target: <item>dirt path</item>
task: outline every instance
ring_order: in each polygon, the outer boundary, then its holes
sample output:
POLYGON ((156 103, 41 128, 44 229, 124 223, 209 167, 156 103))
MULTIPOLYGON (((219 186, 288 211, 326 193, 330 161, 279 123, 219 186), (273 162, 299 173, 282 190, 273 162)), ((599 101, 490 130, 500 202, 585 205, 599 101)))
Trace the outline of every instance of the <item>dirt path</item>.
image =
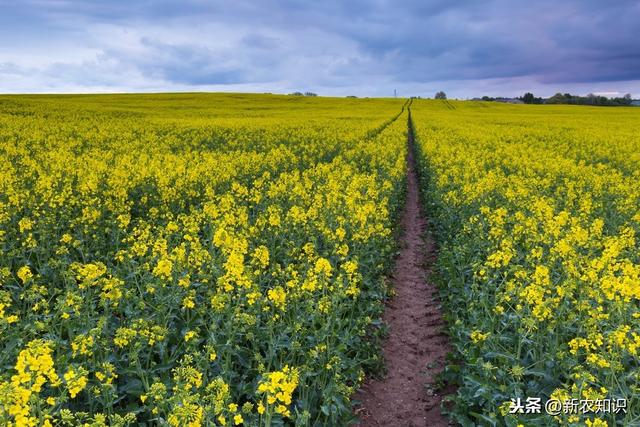
POLYGON ((391 278, 396 294, 387 306, 383 319, 389 327, 389 336, 383 347, 387 376, 380 380, 368 380, 353 398, 361 403, 354 411, 360 418, 362 427, 386 426, 395 427, 436 427, 449 425, 447 419, 441 415, 440 404, 442 396, 430 386, 444 365, 445 356, 449 350, 435 285, 429 282, 430 269, 435 257, 434 241, 426 234, 426 220, 420 207, 416 169, 413 148, 413 135, 411 126, 408 137, 409 151, 407 162, 407 199, 402 218, 403 235, 400 242, 401 250, 391 278))

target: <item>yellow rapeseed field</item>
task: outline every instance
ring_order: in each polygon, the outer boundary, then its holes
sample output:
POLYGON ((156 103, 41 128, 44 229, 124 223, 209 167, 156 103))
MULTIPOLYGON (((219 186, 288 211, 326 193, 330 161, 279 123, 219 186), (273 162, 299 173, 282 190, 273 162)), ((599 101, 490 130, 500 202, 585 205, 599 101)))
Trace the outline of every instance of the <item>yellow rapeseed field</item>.
POLYGON ((409 110, 414 133, 422 201, 439 250, 435 270, 454 352, 442 379, 456 385, 449 407, 452 420, 464 426, 640 426, 640 109, 389 99, 350 99, 238 94, 159 94, 149 95, 0 96, 0 426, 114 426, 137 425, 196 426, 343 426, 354 421, 351 398, 367 372, 380 371, 381 315, 388 292, 386 281, 397 249, 398 215, 404 204, 409 110), (580 411, 513 413, 513 399, 586 403, 580 411), (624 411, 597 411, 603 399, 624 406, 624 411))
POLYGON ((454 419, 465 425, 545 426, 549 425, 626 426, 640 425, 640 110, 629 108, 601 108, 566 106, 516 106, 476 102, 433 102, 417 100, 410 107, 417 135, 425 200, 440 246, 438 267, 453 340, 462 362, 448 371, 459 382, 454 419), (566 406, 560 415, 538 414, 509 414, 512 398, 567 401, 587 401, 586 406, 572 413, 566 406), (607 400, 626 405, 625 411, 597 411, 597 400, 607 400))
POLYGON ((352 418, 349 398, 363 378, 363 369, 380 364, 378 346, 369 326, 379 318, 386 289, 384 277, 394 246, 395 215, 402 202, 406 147, 405 100, 357 100, 254 95, 149 95, 0 97, 0 367, 0 424, 9 426, 96 425, 342 425, 352 418))

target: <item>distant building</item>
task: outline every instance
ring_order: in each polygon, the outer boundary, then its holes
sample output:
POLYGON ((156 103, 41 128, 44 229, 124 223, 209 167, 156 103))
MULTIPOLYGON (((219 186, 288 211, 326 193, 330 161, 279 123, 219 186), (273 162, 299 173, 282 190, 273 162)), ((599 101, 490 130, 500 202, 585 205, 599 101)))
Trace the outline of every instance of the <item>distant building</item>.
POLYGON ((632 106, 640 106, 640 100, 633 100, 631 103, 632 106))

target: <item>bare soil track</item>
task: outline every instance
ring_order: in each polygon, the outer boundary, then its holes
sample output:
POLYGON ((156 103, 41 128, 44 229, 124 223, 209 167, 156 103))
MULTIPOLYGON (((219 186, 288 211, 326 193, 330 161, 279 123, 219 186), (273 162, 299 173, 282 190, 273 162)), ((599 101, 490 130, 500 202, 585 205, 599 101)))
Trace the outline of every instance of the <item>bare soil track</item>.
POLYGON ((362 427, 388 426, 393 427, 437 427, 449 425, 447 419, 441 414, 440 407, 442 397, 433 385, 436 376, 443 368, 449 348, 435 285, 429 282, 430 269, 435 259, 435 243, 426 233, 427 222, 420 205, 414 150, 413 131, 409 114, 408 128, 407 185, 406 205, 401 219, 403 232, 400 242, 401 251, 397 259, 391 279, 396 294, 390 301, 385 309, 384 321, 389 327, 389 336, 383 348, 387 374, 382 380, 369 379, 353 398, 360 403, 355 410, 362 427))

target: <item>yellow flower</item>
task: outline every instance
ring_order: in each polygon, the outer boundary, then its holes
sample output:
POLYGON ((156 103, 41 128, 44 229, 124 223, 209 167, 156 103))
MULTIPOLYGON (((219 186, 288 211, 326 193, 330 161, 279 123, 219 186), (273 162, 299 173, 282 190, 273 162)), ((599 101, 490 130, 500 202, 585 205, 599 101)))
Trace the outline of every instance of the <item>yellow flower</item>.
POLYGON ((47 380, 56 387, 60 382, 58 376, 54 369, 54 362, 52 357, 53 349, 53 345, 50 341, 34 340, 27 344, 27 348, 23 350, 19 353, 15 367, 17 374, 11 378, 12 383, 18 385, 27 384, 31 384, 31 391, 38 393, 47 380))
POLYGON ((287 294, 285 290, 280 286, 274 287, 276 288, 268 290, 268 298, 278 309, 284 310, 286 302, 287 294))
POLYGON ((172 275, 173 265, 173 261, 166 259, 161 259, 157 264, 153 271, 153 274, 158 277, 166 279, 170 279, 172 275))
POLYGON ((18 278, 23 282, 21 283, 25 283, 30 280, 33 276, 33 274, 28 266, 23 266, 18 270, 17 274, 18 278))
POLYGON ((73 367, 69 367, 67 371, 63 376, 66 382, 71 398, 75 398, 79 392, 83 390, 87 386, 88 380, 86 375, 87 371, 83 368, 79 368, 77 372, 73 367))
POLYGON ((18 222, 20 232, 23 233, 32 229, 33 223, 30 218, 24 217, 18 222))
POLYGON ((330 263, 327 259, 321 257, 316 260, 314 271, 319 274, 323 274, 327 277, 329 277, 330 276, 332 271, 332 267, 330 263))
POLYGON ((113 380, 119 376, 115 372, 115 366, 110 363, 106 362, 101 365, 101 370, 95 373, 96 378, 102 383, 108 385, 112 384, 113 380))
POLYGON ((182 308, 186 309, 190 309, 195 308, 195 298, 196 294, 195 291, 190 291, 183 299, 182 304, 182 308))
POLYGON ((124 347, 128 345, 137 335, 137 331, 133 329, 127 328, 118 328, 115 333, 114 344, 118 347, 124 347))
POLYGON ((100 296, 103 301, 108 303, 114 307, 118 306, 119 302, 123 295, 122 288, 124 286, 124 282, 121 280, 114 277, 103 280, 102 285, 102 291, 100 296))
POLYGON ((82 283, 81 287, 84 287, 92 285, 101 277, 106 274, 107 270, 106 266, 100 262, 81 265, 82 264, 75 264, 71 267, 76 271, 76 278, 82 283))
MULTIPOLYGON (((268 373, 263 375, 263 379, 259 384, 257 392, 261 394, 266 394, 268 404, 280 403, 275 411, 289 418, 290 413, 286 405, 291 404, 292 399, 292 395, 296 388, 298 383, 298 370, 289 368, 289 366, 285 366, 282 370, 268 373)), ((260 404, 257 409, 260 411, 260 404)))
POLYGON ((605 421, 600 419, 596 419, 592 420, 587 419, 586 421, 585 419, 585 425, 588 427, 608 427, 608 423, 605 421))
POLYGON ((270 259, 268 250, 265 246, 261 245, 254 250, 253 257, 259 265, 263 268, 267 267, 269 263, 269 259, 270 259))
POLYGON ((78 355, 91 355, 94 343, 94 339, 93 336, 88 336, 80 335, 75 338, 71 344, 72 353, 75 358, 78 355))
POLYGON ((484 341, 491 334, 489 333, 482 333, 481 331, 475 330, 471 332, 470 337, 474 344, 475 343, 479 343, 484 341))

